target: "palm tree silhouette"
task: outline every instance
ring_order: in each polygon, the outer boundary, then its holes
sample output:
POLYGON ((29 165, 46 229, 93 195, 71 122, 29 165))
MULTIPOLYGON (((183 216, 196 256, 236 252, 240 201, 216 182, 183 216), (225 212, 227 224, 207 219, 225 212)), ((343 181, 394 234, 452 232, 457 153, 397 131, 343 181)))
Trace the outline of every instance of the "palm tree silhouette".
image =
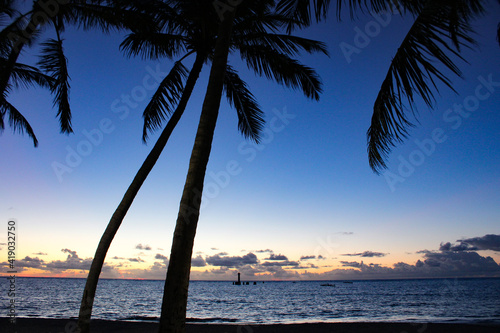
POLYGON ((50 2, 39 0, 33 2, 31 9, 25 13, 21 13, 14 8, 14 1, 3 1, 0 5, 0 22, 9 21, 0 32, 0 130, 4 129, 4 117, 8 115, 10 125, 15 132, 26 133, 32 140, 35 147, 39 144, 32 128, 22 113, 7 101, 8 94, 13 88, 21 86, 27 87, 37 85, 49 89, 54 96, 54 105, 58 108, 56 117, 59 119, 61 132, 68 134, 73 132, 71 121, 71 111, 69 103, 69 75, 67 67, 67 60, 64 54, 62 34, 68 24, 90 29, 97 28, 105 32, 115 29, 133 28, 139 25, 150 24, 145 20, 146 16, 137 11, 137 6, 119 4, 119 1, 102 1, 94 0, 70 1, 62 4, 56 1, 50 2), (41 43, 42 53, 36 67, 17 63, 23 49, 34 45, 37 38, 46 28, 52 28, 56 36, 41 43))
MULTIPOLYGON (((356 11, 364 11, 373 12, 388 11, 411 15, 416 19, 394 56, 375 102, 370 127, 367 132, 369 165, 375 173, 379 174, 382 170, 387 168, 386 161, 392 148, 408 136, 408 129, 415 125, 409 119, 417 116, 415 98, 419 95, 429 109, 433 108, 435 101, 435 95, 438 91, 437 84, 440 82, 453 90, 451 81, 443 70, 446 70, 461 78, 461 71, 452 58, 464 60, 460 54, 461 48, 474 46, 473 33, 471 22, 485 13, 483 0, 444 0, 424 1, 402 0, 373 0, 369 1, 349 0, 347 6, 352 17, 356 11), (439 69, 434 63, 440 64, 439 69)), ((308 26, 328 16, 330 0, 302 1, 298 0, 279 0, 278 5, 279 11, 284 15, 294 20, 288 27, 289 32, 298 27, 308 26)), ((337 16, 339 20, 344 1, 340 0, 337 3, 337 16)), ((497 34, 500 36, 500 24, 497 34)))
MULTIPOLYGON (((173 130, 183 113, 200 71, 203 64, 214 57, 214 49, 220 23, 212 4, 205 1, 155 3, 154 12, 159 23, 163 27, 161 31, 150 31, 140 30, 128 35, 122 44, 122 48, 129 55, 141 55, 146 58, 155 59, 162 57, 172 58, 182 52, 187 53, 176 63, 178 67, 183 59, 194 53, 196 57, 175 112, 171 113, 172 106, 177 101, 180 91, 182 75, 169 73, 144 111, 143 141, 147 140, 149 132, 158 129, 170 114, 171 116, 165 128, 133 180, 112 217, 98 245, 87 280, 80 310, 79 327, 82 332, 88 332, 92 307, 98 280, 107 252, 114 237, 138 191, 159 157, 173 130), (172 81, 171 76, 177 79, 172 81)), ((243 56, 254 62, 255 70, 261 75, 276 75, 275 79, 282 84, 294 88, 301 88, 311 97, 318 99, 319 81, 313 71, 290 58, 286 54, 293 54, 301 50, 311 53, 316 52, 328 53, 323 43, 302 38, 276 33, 277 28, 287 20, 270 12, 261 11, 260 16, 253 15, 249 20, 239 20, 236 24, 230 43, 232 49, 238 49, 243 56), (256 48, 266 40, 270 45, 262 49, 256 48)), ((244 136, 258 142, 259 133, 263 126, 262 112, 246 84, 231 66, 227 65, 223 78, 223 87, 230 104, 236 109, 238 116, 238 127, 244 136)))
POLYGON ((14 37, 19 40, 23 33, 28 34, 27 30, 22 28, 25 18, 28 14, 21 15, 13 6, 13 1, 4 1, 0 7, 0 22, 12 21, 0 31, 0 66, 1 70, 0 75, 0 131, 3 131, 5 127, 4 120, 6 115, 8 115, 9 124, 15 132, 26 133, 33 140, 34 146, 38 146, 38 141, 32 128, 24 116, 11 104, 7 100, 7 94, 15 87, 23 86, 26 87, 37 85, 47 88, 51 88, 54 82, 53 78, 44 74, 37 68, 16 62, 22 47, 14 37))
POLYGON ((156 13, 164 24, 162 31, 149 31, 141 29, 132 33, 126 37, 121 46, 130 55, 137 55, 142 54, 144 58, 157 59, 163 56, 171 59, 180 52, 185 51, 185 55, 177 61, 168 75, 163 79, 144 112, 144 120, 143 141, 147 141, 149 131, 153 131, 161 127, 164 120, 170 115, 170 119, 152 149, 141 166, 110 220, 100 240, 93 259, 86 282, 81 304, 78 322, 79 332, 89 332, 91 315, 98 282, 109 247, 136 195, 161 154, 172 132, 182 115, 204 64, 207 60, 211 50, 207 46, 207 39, 214 37, 184 19, 184 15, 165 3, 158 2, 149 7, 150 11, 156 13), (181 62, 192 53, 196 56, 184 86, 183 80, 187 75, 188 71, 181 62), (177 103, 177 107, 172 114, 172 107, 177 103))
POLYGON ((302 90, 307 97, 318 100, 321 89, 321 83, 315 71, 288 56, 296 54, 298 46, 309 52, 327 51, 310 42, 301 46, 305 40, 283 35, 266 36, 266 31, 274 29, 267 21, 259 30, 255 23, 263 16, 278 17, 280 24, 285 23, 285 19, 273 12, 274 2, 265 0, 243 3, 223 14, 223 19, 218 31, 207 88, 201 114, 182 197, 173 238, 170 257, 165 284, 160 321, 160 332, 184 332, 188 291, 192 252, 200 210, 201 198, 206 169, 210 154, 213 137, 225 81, 237 74, 228 64, 228 55, 233 51, 239 51, 241 58, 246 62, 247 66, 258 74, 274 80, 283 85, 302 90), (238 33, 238 28, 248 26, 250 30, 244 29, 244 34, 238 33), (240 43, 237 50, 234 41, 240 43))

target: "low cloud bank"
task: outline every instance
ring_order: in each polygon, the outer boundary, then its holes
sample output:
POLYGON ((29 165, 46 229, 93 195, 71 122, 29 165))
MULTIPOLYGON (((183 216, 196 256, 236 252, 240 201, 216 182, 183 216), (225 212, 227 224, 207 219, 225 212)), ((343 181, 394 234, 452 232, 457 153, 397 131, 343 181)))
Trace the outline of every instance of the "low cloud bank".
MULTIPOLYGON (((191 279, 224 280, 234 280, 238 271, 248 280, 289 279, 307 280, 364 279, 444 278, 471 277, 500 277, 500 266, 492 257, 480 255, 479 251, 500 251, 500 235, 488 234, 482 237, 466 238, 452 242, 442 242, 436 251, 424 250, 418 252, 422 257, 413 264, 398 262, 389 267, 375 262, 366 263, 367 260, 374 261, 388 253, 367 250, 362 252, 339 255, 350 257, 357 257, 364 260, 340 260, 336 263, 340 268, 331 268, 333 264, 320 255, 301 255, 299 260, 290 260, 286 254, 276 254, 270 249, 254 251, 261 257, 252 252, 239 256, 231 256, 225 252, 220 252, 214 255, 206 255, 200 252, 192 260, 191 279)), ((158 253, 154 255, 141 255, 133 258, 113 257, 103 266, 102 278, 129 278, 164 279, 169 261, 166 255, 158 253), (138 264, 146 268, 136 268, 138 264)), ((65 276, 86 277, 93 258, 80 258, 76 251, 65 248, 60 251, 68 255, 65 260, 44 261, 37 255, 47 255, 43 252, 35 253, 36 257, 28 256, 15 262, 18 274, 35 271, 45 276, 65 276)), ((9 264, 3 261, 0 265, 0 273, 8 274, 9 264)), ((134 249, 150 251, 152 246, 139 244, 134 249)))

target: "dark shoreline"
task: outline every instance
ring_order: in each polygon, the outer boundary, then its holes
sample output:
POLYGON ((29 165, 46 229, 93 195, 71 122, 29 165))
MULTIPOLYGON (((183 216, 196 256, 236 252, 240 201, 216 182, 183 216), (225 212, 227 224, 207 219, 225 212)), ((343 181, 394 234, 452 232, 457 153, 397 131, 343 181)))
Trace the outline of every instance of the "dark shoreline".
MULTIPOLYGON (((453 323, 420 323, 378 322, 372 323, 368 322, 340 323, 316 323, 294 324, 227 324, 187 323, 186 333, 295 333, 328 333, 332 332, 339 333, 376 333, 380 332, 393 333, 400 333, 404 332, 411 333, 496 333, 500 332, 500 325, 453 323)), ((77 333, 76 320, 27 318, 18 318, 15 325, 9 323, 9 318, 2 317, 0 321, 0 326, 5 333, 77 333)), ((93 320, 91 326, 91 333, 131 333, 135 332, 156 333, 158 328, 158 322, 136 322, 93 320)))

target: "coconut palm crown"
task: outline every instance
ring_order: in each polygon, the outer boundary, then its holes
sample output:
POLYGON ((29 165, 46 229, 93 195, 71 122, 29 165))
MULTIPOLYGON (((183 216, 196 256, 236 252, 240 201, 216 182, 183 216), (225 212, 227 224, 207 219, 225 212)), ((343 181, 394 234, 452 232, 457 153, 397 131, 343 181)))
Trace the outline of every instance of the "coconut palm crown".
MULTIPOLYGON (((291 58, 301 52, 329 54, 324 43, 279 32, 282 27, 290 23, 290 19, 270 11, 275 1, 257 1, 254 5, 239 9, 248 11, 250 18, 242 19, 246 14, 242 13, 240 19, 235 20, 230 48, 231 53, 238 53, 247 66, 257 74, 273 80, 280 84, 293 89, 300 89, 308 97, 318 101, 321 84, 318 75, 310 68, 291 58)), ((160 31, 139 30, 128 35, 121 45, 128 56, 141 56, 148 59, 173 58, 182 54, 182 59, 191 54, 204 54, 206 63, 211 60, 215 44, 220 18, 214 10, 213 2, 200 0, 192 1, 164 1, 156 4, 156 18, 162 27, 160 31)), ((228 66, 224 87, 229 102, 237 111, 239 122, 239 129, 245 137, 259 142, 259 132, 263 126, 262 112, 245 83, 233 67, 228 66)), ((159 129, 168 117, 169 110, 167 96, 161 92, 167 88, 161 84, 143 113, 144 121, 143 140, 147 141, 149 132, 159 129)))

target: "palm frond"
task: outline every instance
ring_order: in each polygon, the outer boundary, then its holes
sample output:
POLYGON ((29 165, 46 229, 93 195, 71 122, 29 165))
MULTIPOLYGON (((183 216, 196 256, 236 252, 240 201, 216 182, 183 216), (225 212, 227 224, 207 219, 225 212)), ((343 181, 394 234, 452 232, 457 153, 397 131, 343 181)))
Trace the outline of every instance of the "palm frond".
POLYGON ((310 1, 294 0, 280 0, 277 5, 277 11, 282 15, 292 20, 287 25, 287 32, 289 33, 296 28, 301 28, 309 26, 313 23, 313 20, 319 21, 321 19, 325 18, 329 8, 330 0, 314 0, 310 1))
POLYGON ((163 57, 172 58, 184 51, 184 44, 185 40, 183 36, 160 33, 146 32, 133 32, 135 33, 128 34, 124 40, 120 45, 120 49, 128 56, 140 56, 144 59, 157 59, 163 57))
MULTIPOLYGON (((23 64, 16 63, 13 68, 10 77, 11 82, 10 84, 17 88, 22 87, 27 88, 32 87, 37 85, 44 88, 51 88, 54 83, 53 78, 41 72, 35 67, 23 64)), ((0 59, 0 67, 3 67, 3 64, 7 61, 4 59, 0 59)))
POLYGON ((265 122, 263 118, 263 112, 252 94, 248 88, 246 83, 240 78, 236 70, 228 65, 226 69, 224 84, 224 89, 230 105, 236 109, 238 116, 238 128, 245 138, 250 138, 259 144, 260 138, 260 134, 263 128, 265 122))
POLYGON ((322 83, 317 73, 311 68, 302 64, 296 60, 289 57, 266 46, 251 46, 243 45, 239 48, 242 59, 246 62, 248 67, 256 72, 260 76, 264 75, 267 79, 273 79, 278 83, 293 89, 299 89, 303 92, 305 96, 312 99, 319 100, 319 95, 322 91, 322 83))
POLYGON ((71 122, 72 117, 69 102, 69 91, 70 87, 69 80, 69 76, 67 66, 67 59, 65 57, 61 39, 51 39, 42 44, 42 54, 38 63, 41 68, 53 78, 54 82, 51 88, 51 92, 55 94, 53 104, 58 107, 57 117, 59 118, 60 125, 62 133, 73 133, 71 122))
POLYGON ((0 134, 4 129, 4 118, 6 114, 8 114, 9 124, 13 131, 22 134, 26 133, 33 141, 34 146, 37 147, 38 145, 38 141, 30 124, 18 110, 4 99, 5 98, 0 98, 0 134))
POLYGON ((262 33, 256 33, 238 36, 236 43, 245 44, 251 46, 266 45, 276 51, 289 55, 297 55, 301 50, 311 54, 318 52, 329 55, 326 44, 322 42, 296 36, 279 34, 273 34, 264 32, 262 33))
POLYGON ((146 27, 144 26, 152 27, 157 26, 152 16, 140 7, 145 6, 151 1, 142 2, 138 1, 88 1, 82 0, 80 1, 69 1, 64 4, 60 4, 57 16, 65 22, 78 26, 86 30, 97 28, 106 33, 115 30, 125 29, 134 30, 146 27))
POLYGON ((13 7, 13 0, 3 0, 1 1, 0 2, 0 16, 4 15, 10 17, 14 14, 15 10, 13 7))
POLYGON ((16 47, 17 43, 23 40, 27 39, 22 35, 23 27, 26 24, 27 20, 25 15, 21 15, 15 19, 10 23, 3 28, 0 32, 0 56, 7 57, 13 47, 16 47))
MULTIPOLYGON (((301 28, 309 26, 315 21, 317 22, 326 18, 332 1, 328 0, 313 0, 309 1, 297 0, 279 0, 277 6, 277 12, 292 20, 287 25, 288 34, 296 28, 301 28)), ((421 11, 425 1, 405 0, 336 0, 336 15, 338 20, 341 20, 343 10, 347 7, 349 11, 351 19, 354 18, 356 13, 388 11, 393 12, 409 12, 415 14, 421 11)))
POLYGON ((175 32, 179 27, 186 26, 192 16, 188 15, 178 12, 177 6, 170 1, 149 1, 148 9, 145 9, 146 12, 154 14, 154 18, 157 23, 158 29, 160 31, 175 32))
POLYGON ((173 107, 175 106, 182 94, 184 87, 183 80, 187 77, 189 70, 179 61, 177 61, 167 76, 163 80, 147 106, 143 114, 144 121, 143 132, 143 141, 146 142, 148 138, 148 132, 152 132, 161 127, 163 122, 172 112, 173 107))
MULTIPOLYGON (((458 5, 453 1, 442 0, 440 1, 429 1, 415 21, 398 50, 392 61, 375 102, 371 125, 367 133, 369 162, 371 168, 377 173, 386 167, 385 161, 394 145, 406 139, 408 128, 413 125, 409 119, 409 114, 415 115, 415 96, 420 96, 428 107, 432 109, 434 102, 434 91, 438 91, 437 82, 442 83, 453 90, 450 79, 442 70, 447 69, 457 76, 461 77, 461 72, 449 56, 464 60, 457 52, 461 46, 469 47, 475 43, 471 37, 472 30, 465 15, 459 16, 455 15, 458 5), (406 101, 409 107, 404 107, 406 101), (439 68, 434 63, 439 63, 439 68)), ((462 0, 462 5, 466 3, 473 3, 470 1, 462 0)))
POLYGON ((243 18, 245 19, 235 19, 234 28, 235 33, 243 35, 252 33, 269 31, 272 32, 278 32, 280 28, 292 22, 292 20, 282 15, 272 12, 270 13, 265 13, 243 18))
POLYGON ((421 11, 425 1, 403 0, 337 0, 337 6, 336 11, 337 19, 341 21, 342 12, 346 6, 349 11, 350 18, 352 19, 356 16, 356 12, 365 13, 378 13, 382 11, 397 12, 401 13, 408 12, 415 14, 421 11))

